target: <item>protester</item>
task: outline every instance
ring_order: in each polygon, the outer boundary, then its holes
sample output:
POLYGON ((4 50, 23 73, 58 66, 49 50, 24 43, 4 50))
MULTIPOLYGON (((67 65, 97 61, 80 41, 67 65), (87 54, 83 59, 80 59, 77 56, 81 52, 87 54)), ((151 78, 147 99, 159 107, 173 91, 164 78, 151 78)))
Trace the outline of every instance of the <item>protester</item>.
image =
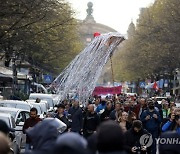
POLYGON ((117 154, 125 154, 124 147, 124 135, 122 130, 120 126, 115 122, 110 120, 111 121, 106 121, 102 123, 99 127, 97 131, 97 150, 99 153, 100 154, 112 154, 110 153, 117 154))
POLYGON ((139 106, 138 119, 141 119, 142 114, 146 109, 147 111, 147 103, 145 98, 141 98, 140 100, 140 104, 138 104, 139 106))
POLYGON ((98 114, 102 114, 104 111, 106 107, 106 103, 107 103, 105 99, 102 99, 99 105, 97 106, 96 111, 98 114))
POLYGON ((57 107, 57 112, 55 116, 55 118, 57 118, 63 122, 67 125, 67 129, 66 132, 70 127, 70 125, 68 119, 65 115, 64 111, 65 109, 65 105, 63 104, 58 104, 57 107))
POLYGON ((173 131, 173 130, 177 132, 179 135, 180 133, 180 108, 176 108, 172 114, 170 116, 169 120, 162 126, 162 130, 163 132, 168 131, 173 131))
POLYGON ((110 119, 110 114, 112 111, 112 103, 109 101, 108 101, 105 108, 104 112, 101 114, 100 113, 100 118, 101 122, 104 121, 105 121, 110 119))
POLYGON ((161 121, 161 118, 159 113, 155 108, 155 106, 153 100, 149 100, 148 103, 148 110, 147 110, 142 113, 141 120, 143 123, 145 129, 151 134, 152 134, 153 141, 152 150, 152 154, 156 154, 156 142, 155 138, 158 138, 159 136, 159 132, 160 134, 159 130, 161 121))
POLYGON ((132 126, 132 128, 131 128, 125 132, 125 148, 127 152, 131 154, 135 153, 142 154, 146 154, 147 150, 147 148, 145 146, 141 145, 140 141, 140 137, 145 134, 148 134, 148 131, 144 129, 143 128, 142 122, 139 120, 134 120, 132 126))
POLYGON ((118 115, 121 114, 119 113, 123 111, 123 107, 121 103, 117 103, 115 104, 115 108, 110 114, 110 119, 116 121, 114 120, 118 119, 118 115))
POLYGON ((69 110, 68 112, 68 116, 70 123, 71 130, 72 132, 76 132, 81 134, 83 126, 83 114, 81 108, 79 106, 79 102, 78 100, 74 100, 73 105, 69 110))
POLYGON ((125 132, 131 128, 131 125, 129 121, 128 123, 128 113, 124 111, 120 113, 118 117, 118 120, 117 120, 119 124, 123 131, 124 132, 125 132))
POLYGON ((58 119, 56 118, 46 118, 41 122, 34 126, 33 128, 29 129, 26 131, 31 141, 31 143, 33 147, 32 151, 29 151, 25 153, 27 154, 46 154, 44 153, 50 154, 53 152, 53 148, 58 135, 63 133, 67 127, 65 124, 58 119))
POLYGON ((95 97, 94 106, 94 110, 95 112, 97 108, 100 103, 100 98, 98 96, 96 99, 95 97))
POLYGON ((37 109, 33 107, 32 109, 31 107, 30 114, 30 118, 26 119, 26 120, 23 127, 23 133, 26 134, 26 144, 25 151, 27 151, 31 149, 32 147, 31 139, 29 137, 26 133, 26 130, 35 126, 38 122, 43 121, 38 117, 37 113, 38 113, 37 109))
POLYGON ((87 142, 83 137, 78 134, 73 132, 68 132, 70 133, 65 133, 59 136, 54 147, 54 151, 53 154, 88 154, 87 143, 87 142))
POLYGON ((93 104, 89 104, 88 106, 88 110, 84 118, 84 122, 83 133, 84 137, 86 138, 93 134, 96 130, 96 129, 100 122, 100 119, 96 112, 95 113, 93 104))

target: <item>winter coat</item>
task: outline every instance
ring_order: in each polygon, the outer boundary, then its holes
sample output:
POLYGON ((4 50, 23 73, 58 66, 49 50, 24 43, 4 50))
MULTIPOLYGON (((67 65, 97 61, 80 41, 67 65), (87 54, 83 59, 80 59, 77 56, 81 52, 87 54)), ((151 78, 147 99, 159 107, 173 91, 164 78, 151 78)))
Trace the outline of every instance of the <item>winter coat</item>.
POLYGON ((76 132, 80 132, 83 127, 83 115, 82 111, 80 107, 74 108, 76 107, 71 107, 68 112, 68 114, 71 116, 69 118, 72 120, 71 125, 71 131, 76 132))
POLYGON ((160 124, 161 122, 161 118, 159 114, 159 112, 154 109, 154 110, 155 111, 151 112, 148 110, 147 110, 142 113, 141 120, 143 123, 144 127, 147 131, 151 133, 151 132, 155 132, 159 131, 160 124), (153 116, 153 114, 156 114, 158 118, 156 120, 153 116), (150 115, 150 119, 148 120, 144 119, 149 115, 150 115))
POLYGON ((55 144, 57 137, 59 134, 58 130, 59 126, 58 119, 56 118, 48 118, 42 121, 42 122, 38 124, 33 128, 28 130, 27 133, 30 138, 32 141, 33 148, 32 152, 26 153, 27 154, 46 154, 44 153, 51 154, 53 152, 53 148, 55 144))
POLYGON ((132 147, 137 146, 135 147, 139 147, 141 146, 140 141, 140 137, 145 134, 148 134, 148 131, 144 129, 141 129, 138 133, 134 131, 134 129, 132 128, 128 130, 125 132, 125 148, 128 153, 132 153, 131 151, 132 147))

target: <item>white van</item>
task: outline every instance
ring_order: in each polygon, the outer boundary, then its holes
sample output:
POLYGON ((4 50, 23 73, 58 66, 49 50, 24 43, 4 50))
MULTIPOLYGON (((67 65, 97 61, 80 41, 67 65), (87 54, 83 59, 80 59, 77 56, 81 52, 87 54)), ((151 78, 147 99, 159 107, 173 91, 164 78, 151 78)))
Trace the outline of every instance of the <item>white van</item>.
POLYGON ((52 94, 48 94, 36 93, 31 93, 29 97, 29 99, 33 99, 36 100, 38 98, 42 100, 43 100, 47 101, 48 105, 48 109, 53 109, 54 107, 53 99, 52 94))

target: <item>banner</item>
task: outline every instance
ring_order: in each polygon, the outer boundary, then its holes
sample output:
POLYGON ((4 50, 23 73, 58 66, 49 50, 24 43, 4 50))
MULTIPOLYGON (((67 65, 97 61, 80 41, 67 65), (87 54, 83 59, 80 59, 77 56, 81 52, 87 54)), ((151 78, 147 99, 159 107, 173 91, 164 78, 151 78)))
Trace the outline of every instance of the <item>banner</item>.
POLYGON ((121 92, 122 86, 119 86, 115 87, 95 87, 94 92, 93 90, 93 95, 100 95, 115 94, 120 94, 121 92))

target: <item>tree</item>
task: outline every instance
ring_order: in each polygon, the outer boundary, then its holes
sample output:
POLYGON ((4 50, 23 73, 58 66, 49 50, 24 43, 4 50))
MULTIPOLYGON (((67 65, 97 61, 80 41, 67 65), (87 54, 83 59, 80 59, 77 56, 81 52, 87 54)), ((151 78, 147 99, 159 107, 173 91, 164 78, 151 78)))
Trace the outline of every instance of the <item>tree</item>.
POLYGON ((67 63, 75 56, 80 49, 80 45, 78 35, 76 32, 77 22, 73 16, 73 11, 68 3, 63 0, 20 0, 5 0, 7 1, 0 0, 1 3, 0 8, 0 16, 1 20, 0 31, 0 48, 5 51, 5 56, 8 63, 11 59, 13 52, 14 52, 16 56, 31 63, 31 64, 50 71, 55 72, 59 72, 59 70, 63 69, 67 63), (60 69, 54 69, 55 67, 60 69))
POLYGON ((178 28, 180 25, 180 17, 179 19, 180 11, 180 0, 156 0, 154 4, 148 8, 144 8, 141 12, 138 21, 136 25, 135 33, 133 37, 128 39, 116 56, 115 60, 117 61, 117 65, 115 69, 120 71, 117 76, 120 80, 136 80, 139 78, 143 79, 152 74, 158 74, 168 69, 171 73, 175 68, 180 68, 180 51, 179 53, 180 47, 179 43, 180 39, 180 29, 178 28))

